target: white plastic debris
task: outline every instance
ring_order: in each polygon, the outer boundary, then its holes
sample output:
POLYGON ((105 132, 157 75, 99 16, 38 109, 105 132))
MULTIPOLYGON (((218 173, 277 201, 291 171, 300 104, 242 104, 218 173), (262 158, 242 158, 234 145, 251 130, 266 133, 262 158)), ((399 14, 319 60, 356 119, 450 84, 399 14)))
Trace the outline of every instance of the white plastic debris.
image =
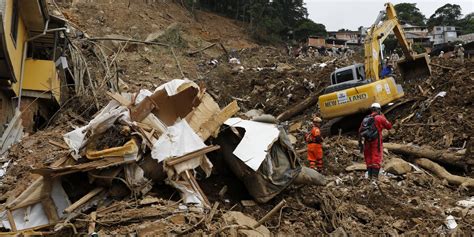
POLYGON ((474 207, 474 196, 472 197, 468 198, 470 199, 463 200, 456 202, 456 205, 461 207, 468 208, 474 207))
POLYGON ((435 97, 435 98, 438 97, 445 97, 447 93, 448 92, 442 91, 438 93, 435 97))
POLYGON ((230 58, 229 61, 230 64, 236 64, 240 65, 241 64, 240 60, 234 57, 232 58, 230 58))
POLYGON ((245 129, 246 131, 243 138, 233 152, 233 154, 243 161, 244 163, 255 171, 259 168, 261 164, 266 157, 268 152, 273 144, 278 138, 280 132, 275 124, 273 124, 244 120, 238 118, 229 118, 225 123, 226 125, 234 127, 240 127, 245 129))
POLYGON ((322 63, 318 65, 320 66, 319 67, 323 68, 327 66, 327 64, 326 63, 322 63))
POLYGON ((161 162, 162 161, 168 158, 177 157, 206 147, 206 146, 200 137, 196 134, 185 120, 180 120, 172 126, 168 127, 166 133, 159 137, 159 139, 154 144, 151 152, 152 158, 157 160, 161 162))
POLYGON ((445 224, 447 227, 447 228, 451 230, 456 228, 457 226, 457 224, 453 216, 451 215, 449 215, 446 219, 445 224))

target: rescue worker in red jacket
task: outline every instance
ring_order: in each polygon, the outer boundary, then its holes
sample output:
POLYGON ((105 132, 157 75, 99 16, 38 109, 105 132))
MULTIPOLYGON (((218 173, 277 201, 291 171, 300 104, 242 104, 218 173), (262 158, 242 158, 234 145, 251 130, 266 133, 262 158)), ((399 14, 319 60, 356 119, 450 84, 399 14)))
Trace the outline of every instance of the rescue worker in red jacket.
MULTIPOLYGON (((374 122, 376 129, 378 133, 378 138, 371 141, 364 140, 363 151, 365 161, 367 168, 369 178, 377 179, 380 171, 381 165, 383 158, 383 150, 382 129, 387 129, 388 130, 392 128, 392 125, 385 117, 381 112, 381 105, 378 103, 373 103, 371 106, 371 112, 370 116, 374 117, 374 122)), ((362 153, 362 144, 359 139, 359 144, 362 153)), ((360 134, 364 125, 363 123, 359 131, 360 134)))
POLYGON ((323 156, 322 143, 323 141, 319 127, 320 128, 322 120, 318 117, 313 117, 312 124, 313 122, 313 126, 310 132, 311 133, 306 134, 307 150, 307 158, 312 169, 317 168, 318 171, 322 171, 323 165, 323 156))

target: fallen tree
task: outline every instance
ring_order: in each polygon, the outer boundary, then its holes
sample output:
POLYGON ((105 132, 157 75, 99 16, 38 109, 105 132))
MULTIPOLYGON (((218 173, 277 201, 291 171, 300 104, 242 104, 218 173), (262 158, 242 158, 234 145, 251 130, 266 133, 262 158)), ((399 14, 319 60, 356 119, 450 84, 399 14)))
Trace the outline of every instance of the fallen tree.
MULTIPOLYGON (((473 161, 465 159, 463 155, 458 154, 450 152, 439 150, 434 149, 429 147, 421 147, 413 145, 402 144, 392 143, 384 143, 383 147, 394 153, 409 156, 416 158, 426 158, 438 162, 464 168, 468 165, 468 166, 473 165, 473 161)), ((359 141, 351 140, 350 139, 349 144, 353 145, 357 145, 359 141)))
POLYGON ((318 98, 323 91, 324 90, 321 90, 317 93, 315 93, 311 95, 307 98, 298 104, 287 110, 278 115, 277 118, 280 121, 285 121, 301 113, 308 108, 314 105, 318 102, 318 98))
POLYGON ((449 184, 456 185, 463 187, 467 189, 472 188, 474 187, 474 180, 473 178, 465 177, 454 175, 450 173, 445 169, 441 166, 436 163, 429 160, 429 159, 424 158, 420 158, 415 160, 415 163, 421 167, 426 169, 430 171, 439 177, 446 180, 449 184))

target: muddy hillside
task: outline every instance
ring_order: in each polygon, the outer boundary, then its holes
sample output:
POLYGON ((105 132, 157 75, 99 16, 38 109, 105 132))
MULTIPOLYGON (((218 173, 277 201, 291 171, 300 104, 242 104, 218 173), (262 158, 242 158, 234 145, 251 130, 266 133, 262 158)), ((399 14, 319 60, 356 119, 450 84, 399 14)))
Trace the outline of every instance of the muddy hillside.
MULTIPOLYGON (((177 1, 104 1, 47 1, 51 16, 66 22, 69 30, 61 36, 69 45, 60 53, 69 64, 64 71, 67 96, 39 130, 29 133, 21 132, 21 121, 8 126, 9 135, 3 138, 0 173, 0 235, 93 236, 155 236, 170 235, 227 236, 412 235, 472 235, 474 219, 473 125, 474 117, 474 60, 468 57, 462 62, 456 58, 432 56, 429 63, 432 75, 404 80, 395 66, 393 77, 403 88, 405 95, 380 109, 394 127, 383 131, 383 159, 378 179, 370 178, 358 141, 358 126, 368 110, 359 111, 358 115, 341 121, 357 125, 322 137, 323 161, 321 170, 312 169, 307 157, 306 135, 311 131, 313 116, 323 116, 317 100, 331 84, 331 72, 364 61, 363 44, 332 52, 331 46, 324 52, 298 51, 283 44, 261 44, 251 37, 246 24, 213 13, 185 7, 177 1)), ((323 117, 322 126, 337 123, 323 117)))

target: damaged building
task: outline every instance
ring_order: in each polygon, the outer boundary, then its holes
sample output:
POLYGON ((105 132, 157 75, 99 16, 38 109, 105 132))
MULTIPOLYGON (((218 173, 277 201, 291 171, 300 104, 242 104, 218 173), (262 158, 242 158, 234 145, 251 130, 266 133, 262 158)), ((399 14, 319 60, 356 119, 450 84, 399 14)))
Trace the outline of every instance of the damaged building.
POLYGON ((66 85, 64 70, 68 66, 63 55, 66 42, 65 35, 65 20, 49 15, 48 9, 44 0, 29 1, 25 0, 1 0, 0 5, 1 22, 0 31, 0 52, 1 56, 0 65, 0 134, 4 134, 1 143, 7 142, 7 136, 4 132, 10 133, 16 130, 11 125, 9 130, 7 125, 22 124, 26 133, 32 133, 45 124, 49 118, 57 109, 63 99, 63 92, 62 85, 66 85))

